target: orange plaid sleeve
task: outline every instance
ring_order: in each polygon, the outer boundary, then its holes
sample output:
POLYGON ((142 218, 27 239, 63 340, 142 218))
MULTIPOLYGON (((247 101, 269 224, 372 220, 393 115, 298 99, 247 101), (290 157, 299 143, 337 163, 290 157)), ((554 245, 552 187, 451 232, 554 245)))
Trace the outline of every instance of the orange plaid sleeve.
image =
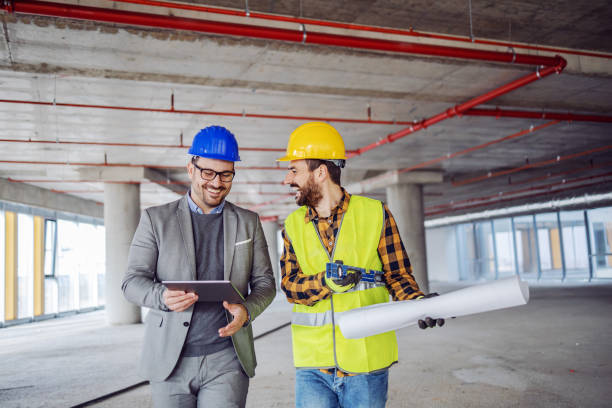
POLYGON ((416 298, 423 295, 416 282, 412 273, 411 265, 403 244, 395 221, 387 205, 383 204, 385 214, 384 229, 378 247, 378 252, 383 265, 384 278, 386 283, 386 287, 394 300, 408 300, 416 298))
POLYGON ((313 275, 305 275, 301 270, 296 257, 294 250, 284 228, 282 232, 284 247, 282 255, 280 259, 281 275, 281 287, 286 295, 289 302, 311 306, 320 300, 327 298, 331 295, 331 291, 324 283, 324 271, 313 275))

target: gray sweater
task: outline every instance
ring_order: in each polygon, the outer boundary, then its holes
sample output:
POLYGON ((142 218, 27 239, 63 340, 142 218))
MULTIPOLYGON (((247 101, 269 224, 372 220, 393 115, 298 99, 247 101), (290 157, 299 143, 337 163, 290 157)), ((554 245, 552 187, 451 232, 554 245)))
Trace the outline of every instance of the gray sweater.
MULTIPOLYGON (((224 263, 223 232, 223 221, 222 214, 199 214, 191 212, 196 258, 196 271, 198 280, 223 280, 224 263)), ((225 310, 220 302, 196 302, 182 355, 186 357, 202 356, 214 353, 232 345, 230 337, 221 338, 218 333, 218 329, 227 325, 225 310)))

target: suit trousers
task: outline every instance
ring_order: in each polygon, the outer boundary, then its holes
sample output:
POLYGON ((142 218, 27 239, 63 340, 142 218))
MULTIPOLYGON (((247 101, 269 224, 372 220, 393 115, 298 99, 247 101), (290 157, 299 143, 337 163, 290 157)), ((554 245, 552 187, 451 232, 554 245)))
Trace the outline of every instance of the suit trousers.
POLYGON ((249 378, 243 371, 233 347, 229 347, 217 352, 206 356, 194 357, 181 357, 170 376, 164 381, 151 383, 153 406, 157 408, 207 408, 222 407, 241 408, 245 406, 249 382, 249 378))

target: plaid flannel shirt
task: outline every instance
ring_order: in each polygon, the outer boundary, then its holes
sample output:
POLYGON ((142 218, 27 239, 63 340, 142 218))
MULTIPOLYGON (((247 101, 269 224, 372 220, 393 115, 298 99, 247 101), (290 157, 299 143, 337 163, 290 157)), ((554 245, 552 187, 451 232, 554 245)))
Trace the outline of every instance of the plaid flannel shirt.
MULTIPOLYGON (((384 213, 384 230, 378 245, 378 251, 383 267, 383 277, 388 290, 394 300, 405 300, 414 299, 423 295, 413 277, 410 262, 400 237, 396 223, 387 205, 383 203, 384 213)), ((291 243, 284 228, 282 232, 284 247, 283 253, 280 260, 281 272, 281 288, 285 293, 289 302, 301 304, 310 306, 323 299, 330 298, 332 291, 325 285, 324 278, 325 271, 312 275, 305 275, 301 270, 291 243)), ((325 218, 319 216, 314 208, 308 207, 304 222, 313 222, 319 233, 328 253, 332 253, 342 216, 347 210, 351 196, 342 188, 343 196, 338 204, 331 212, 330 216, 325 218)), ((336 369, 337 376, 345 376, 349 374, 336 369)), ((334 369, 321 371, 332 374, 334 369)))

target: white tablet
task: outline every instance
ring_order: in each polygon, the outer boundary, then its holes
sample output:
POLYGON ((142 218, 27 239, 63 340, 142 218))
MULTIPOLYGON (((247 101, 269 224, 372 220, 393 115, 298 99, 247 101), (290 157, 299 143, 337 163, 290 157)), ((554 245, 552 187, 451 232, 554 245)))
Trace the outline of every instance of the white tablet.
POLYGON ((203 280, 201 281, 162 281, 163 285, 172 290, 182 290, 186 292, 193 292, 197 294, 199 302, 218 302, 227 301, 230 303, 244 303, 245 299, 243 297, 230 281, 220 280, 203 280))

